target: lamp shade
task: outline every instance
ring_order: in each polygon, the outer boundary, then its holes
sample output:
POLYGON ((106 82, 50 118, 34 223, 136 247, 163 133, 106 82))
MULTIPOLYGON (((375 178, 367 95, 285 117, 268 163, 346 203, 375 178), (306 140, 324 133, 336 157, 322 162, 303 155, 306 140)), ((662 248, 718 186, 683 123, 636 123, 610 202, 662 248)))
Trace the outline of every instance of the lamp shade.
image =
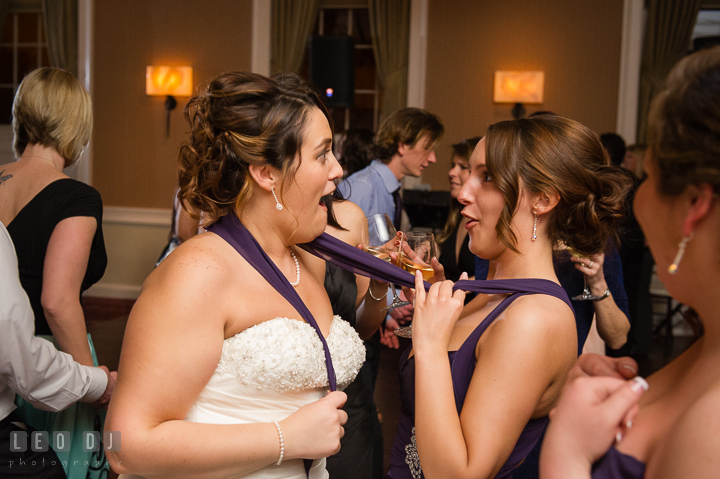
POLYGON ((543 103, 544 78, 544 71, 496 71, 494 85, 494 102, 499 103, 543 103))
POLYGON ((192 96, 192 67, 184 66, 179 67, 163 66, 147 66, 146 71, 146 94, 154 96, 164 96, 168 95, 183 96, 192 96))

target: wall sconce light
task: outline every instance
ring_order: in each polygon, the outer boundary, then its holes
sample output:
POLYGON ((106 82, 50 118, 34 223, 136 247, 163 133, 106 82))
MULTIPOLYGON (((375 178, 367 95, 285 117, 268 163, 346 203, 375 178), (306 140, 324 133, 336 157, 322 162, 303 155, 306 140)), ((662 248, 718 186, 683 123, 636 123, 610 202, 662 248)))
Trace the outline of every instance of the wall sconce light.
POLYGON ((166 96, 165 104, 166 112, 166 137, 169 137, 170 125, 170 112, 177 106, 177 102, 173 95, 182 96, 192 96, 192 67, 147 66, 146 71, 146 94, 150 96, 166 96))
POLYGON ((494 85, 494 103, 515 103, 512 112, 513 118, 518 119, 524 117, 525 113, 524 103, 538 104, 543 102, 544 80, 544 71, 496 71, 494 85))

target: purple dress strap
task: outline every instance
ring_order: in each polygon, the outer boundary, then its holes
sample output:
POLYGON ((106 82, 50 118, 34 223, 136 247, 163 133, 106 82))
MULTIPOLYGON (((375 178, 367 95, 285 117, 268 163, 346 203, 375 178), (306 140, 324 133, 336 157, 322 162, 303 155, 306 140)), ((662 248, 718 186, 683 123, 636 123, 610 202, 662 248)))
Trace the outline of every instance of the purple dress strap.
MULTIPOLYGON (((337 389, 336 378, 328 345, 314 318, 294 288, 235 214, 231 213, 222 217, 215 223, 205 229, 218 235, 231 245, 249 264, 255 268, 272 287, 276 290, 295 308, 305 321, 314 328, 322 344, 324 351, 330 390, 334 391, 337 389)), ((314 461, 305 458, 304 464, 307 476, 314 461)))
POLYGON ((624 454, 613 447, 611 447, 606 454, 593 464, 591 475, 592 479, 643 479, 645 471, 645 464, 630 455, 624 454))
MULTIPOLYGON (((415 286, 415 277, 410 273, 382 260, 327 234, 323 233, 311 242, 298 245, 303 249, 346 270, 374 279, 412 288, 415 286)), ((568 296, 560 286, 552 281, 539 279, 508 279, 504 280, 460 280, 455 284, 453 289, 460 289, 472 292, 490 294, 524 293, 531 294, 547 294, 561 299, 572 309, 568 296)), ((430 288, 430 283, 424 281, 426 290, 430 288)))

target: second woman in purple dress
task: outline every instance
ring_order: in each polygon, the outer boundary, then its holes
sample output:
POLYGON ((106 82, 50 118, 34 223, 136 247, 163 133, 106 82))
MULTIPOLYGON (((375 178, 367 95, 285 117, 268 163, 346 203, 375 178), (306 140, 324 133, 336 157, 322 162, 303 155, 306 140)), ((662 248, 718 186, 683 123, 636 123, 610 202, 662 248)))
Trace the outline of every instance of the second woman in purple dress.
POLYGON ((488 282, 498 293, 480 295, 463 309, 463 292, 452 293, 452 282, 434 284, 427 294, 418 289, 413 326, 413 351, 401 363, 401 392, 403 408, 388 475, 394 479, 509 477, 544 431, 551 408, 555 405, 567 373, 575 361, 577 353, 575 323, 569 301, 554 272, 552 257, 556 245, 563 244, 585 257, 602 251, 620 216, 627 182, 624 176, 608 165, 598 137, 579 123, 554 115, 492 124, 470 159, 471 175, 457 198, 462 204, 472 252, 494 263, 496 281, 488 282))

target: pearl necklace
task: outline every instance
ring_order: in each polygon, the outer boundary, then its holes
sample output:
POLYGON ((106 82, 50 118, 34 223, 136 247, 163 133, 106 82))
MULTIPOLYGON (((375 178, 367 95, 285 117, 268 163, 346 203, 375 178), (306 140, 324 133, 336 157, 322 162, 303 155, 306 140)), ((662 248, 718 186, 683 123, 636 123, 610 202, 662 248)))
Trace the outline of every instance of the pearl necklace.
POLYGON ((299 285, 300 279, 300 269, 298 260, 292 249, 290 249, 290 253, 293 260, 294 260, 296 272, 296 281, 294 282, 290 282, 290 283, 293 287, 297 287, 299 285))

